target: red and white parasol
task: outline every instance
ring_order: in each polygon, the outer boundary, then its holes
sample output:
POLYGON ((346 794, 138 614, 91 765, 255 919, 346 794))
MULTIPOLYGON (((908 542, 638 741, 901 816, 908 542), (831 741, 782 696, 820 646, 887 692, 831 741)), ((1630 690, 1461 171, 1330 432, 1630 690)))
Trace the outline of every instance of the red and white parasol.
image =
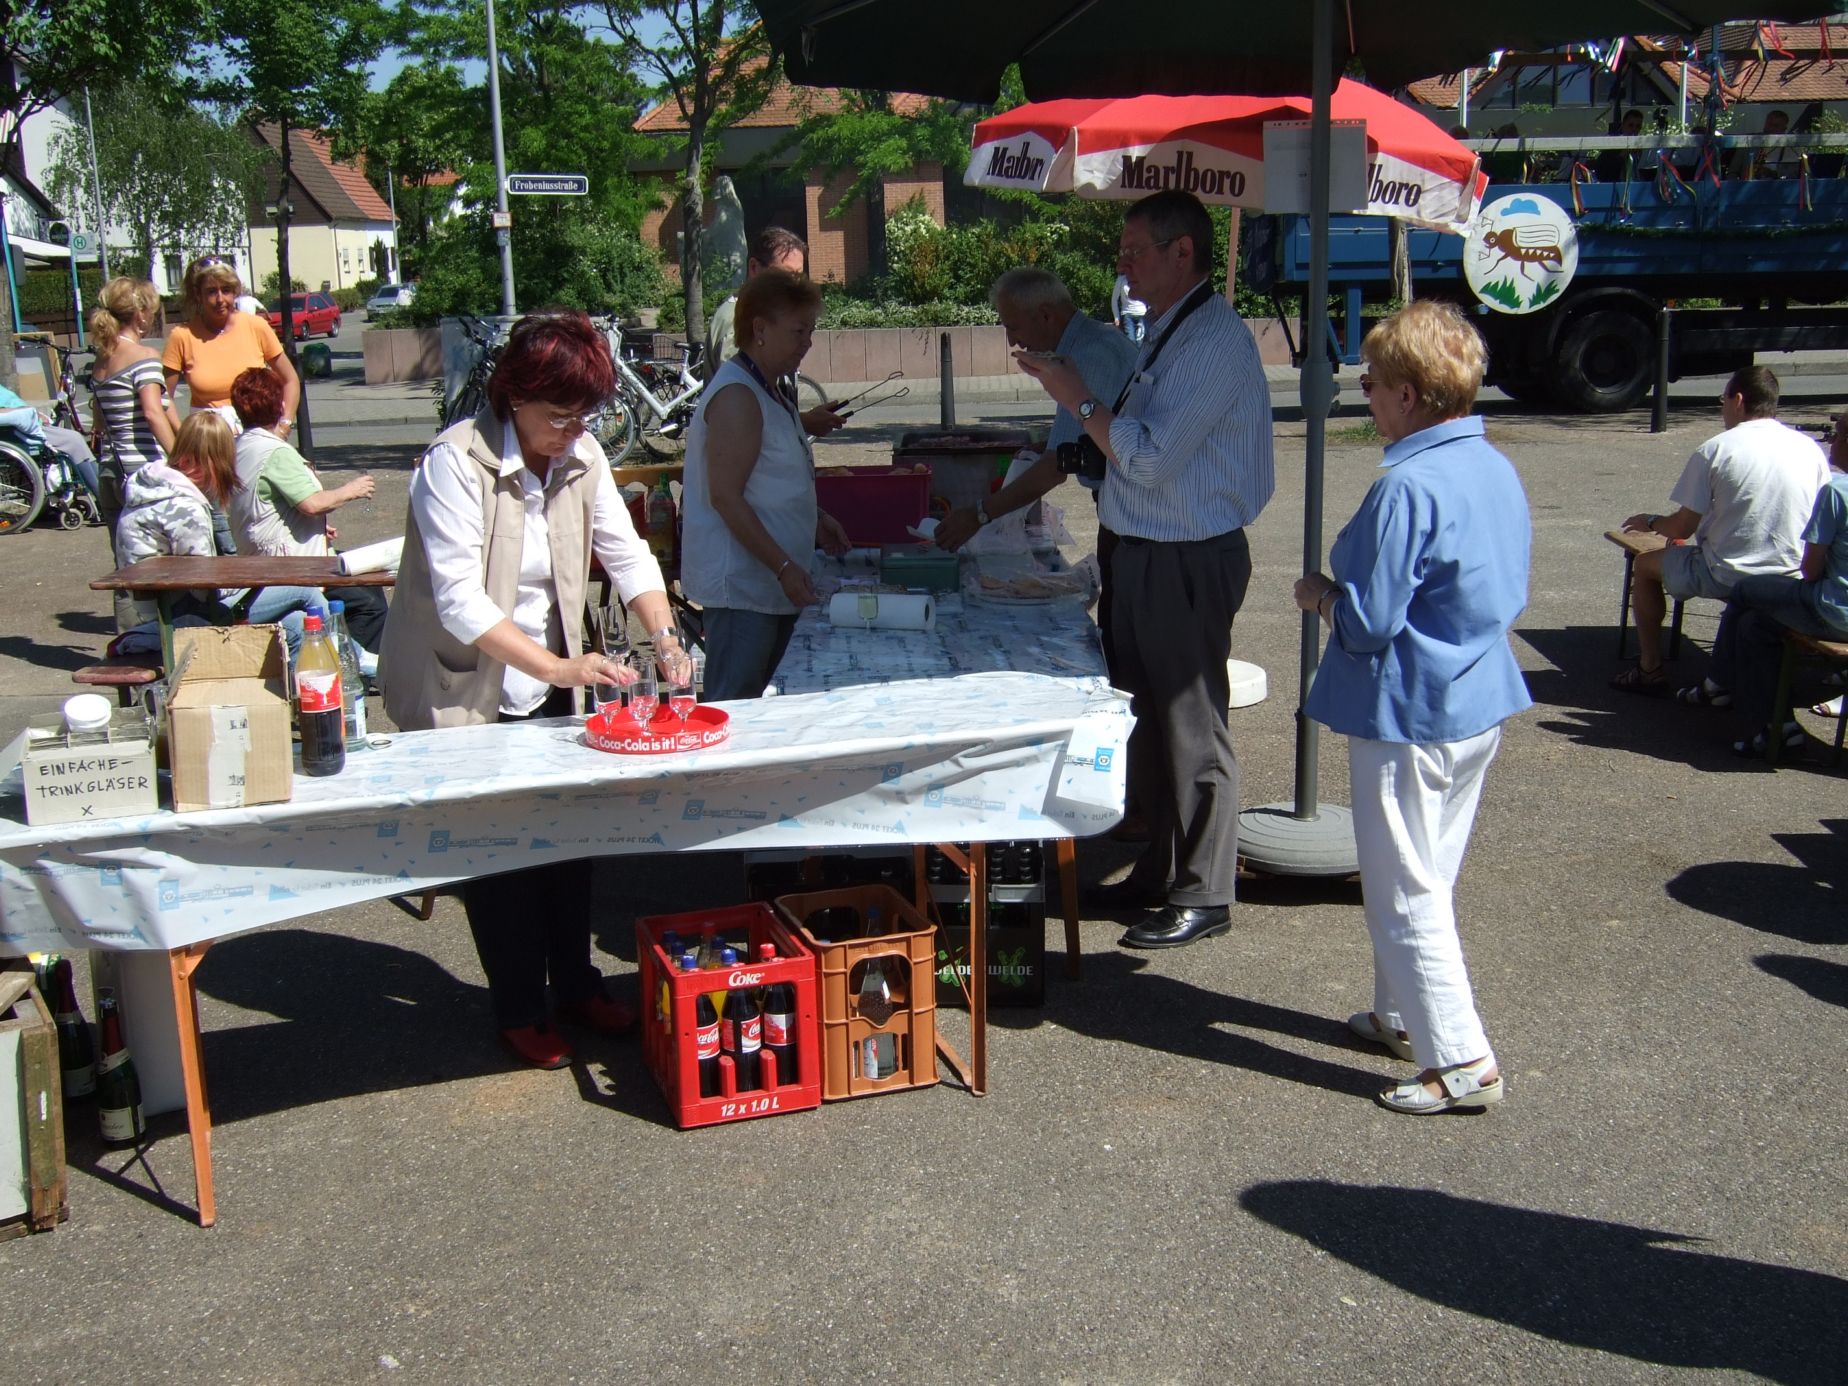
MULTIPOLYGON (((1265 207, 1264 127, 1269 122, 1309 121, 1309 97, 1175 96, 1147 95, 1121 99, 1063 99, 1022 105, 978 123, 965 181, 970 186, 1073 193, 1092 198, 1134 199, 1166 187, 1194 192, 1205 203, 1252 208, 1265 207)), ((1465 234, 1488 184, 1475 155, 1416 110, 1369 86, 1343 79, 1333 92, 1333 121, 1365 123, 1369 214, 1393 216, 1439 230, 1465 234)))

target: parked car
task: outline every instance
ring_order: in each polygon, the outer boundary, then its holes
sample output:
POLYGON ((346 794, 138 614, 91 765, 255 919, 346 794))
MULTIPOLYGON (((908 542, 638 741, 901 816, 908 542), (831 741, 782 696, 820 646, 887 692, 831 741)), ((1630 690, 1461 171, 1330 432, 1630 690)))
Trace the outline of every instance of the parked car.
POLYGON ((410 306, 414 299, 416 286, 412 284, 389 284, 382 284, 366 304, 367 321, 374 315, 391 310, 410 306))
MULTIPOLYGON (((296 340, 304 340, 311 335, 320 334, 332 337, 339 333, 341 322, 341 311, 330 295, 318 292, 292 294, 292 317, 296 340)), ((282 327, 281 301, 277 299, 268 306, 266 316, 272 327, 280 334, 282 327)))

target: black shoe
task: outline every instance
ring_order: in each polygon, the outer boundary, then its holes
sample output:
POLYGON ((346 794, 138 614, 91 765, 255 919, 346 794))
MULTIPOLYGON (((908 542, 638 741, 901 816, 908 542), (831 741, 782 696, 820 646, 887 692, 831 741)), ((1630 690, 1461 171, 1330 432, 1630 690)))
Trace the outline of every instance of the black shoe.
POLYGON ((1132 875, 1109 885, 1095 887, 1083 894, 1084 907, 1106 914, 1113 914, 1160 908, 1165 902, 1165 891, 1158 891, 1138 881, 1132 875))
POLYGON ((1153 912, 1140 923, 1126 931, 1119 941, 1126 946, 1142 949, 1157 949, 1183 946, 1199 939, 1228 932, 1231 926, 1229 906, 1191 907, 1169 905, 1153 912))

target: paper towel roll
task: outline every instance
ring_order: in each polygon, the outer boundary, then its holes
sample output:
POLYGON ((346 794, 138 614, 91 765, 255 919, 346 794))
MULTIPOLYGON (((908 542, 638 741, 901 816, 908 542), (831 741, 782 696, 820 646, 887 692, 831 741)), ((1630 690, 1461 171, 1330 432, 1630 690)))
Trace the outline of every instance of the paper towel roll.
POLYGON ((337 565, 340 572, 348 575, 377 570, 384 570, 395 574, 399 568, 404 539, 400 537, 382 541, 340 553, 337 560, 337 565))
POLYGON ((842 590, 832 598, 829 605, 829 620, 835 627, 927 631, 934 629, 935 603, 931 595, 910 593, 860 593, 842 590))

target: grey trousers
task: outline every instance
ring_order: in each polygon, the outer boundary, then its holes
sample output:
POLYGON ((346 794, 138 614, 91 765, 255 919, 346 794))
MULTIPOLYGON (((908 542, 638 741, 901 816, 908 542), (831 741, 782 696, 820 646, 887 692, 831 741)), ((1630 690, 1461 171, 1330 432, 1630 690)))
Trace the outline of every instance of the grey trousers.
POLYGON ((1165 892, 1169 904, 1198 907, 1231 904, 1235 897, 1239 772, 1228 728, 1230 631, 1245 598, 1251 574, 1249 547, 1242 529, 1206 540, 1174 543, 1122 537, 1112 557, 1113 590, 1109 615, 1120 685, 1133 695, 1135 725, 1128 744, 1130 791, 1148 817, 1151 841, 1131 874, 1139 885, 1165 892))

